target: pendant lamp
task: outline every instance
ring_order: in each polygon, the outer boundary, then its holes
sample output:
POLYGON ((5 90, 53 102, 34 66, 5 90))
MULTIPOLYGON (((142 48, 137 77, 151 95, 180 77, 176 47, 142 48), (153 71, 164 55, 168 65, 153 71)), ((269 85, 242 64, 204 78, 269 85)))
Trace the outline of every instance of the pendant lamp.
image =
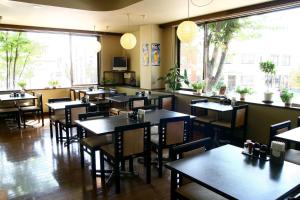
MULTIPOLYGON (((136 45, 136 41, 137 43, 136 36, 135 38, 134 34, 130 33, 126 32, 128 33, 123 34, 120 39, 120 42, 121 46, 125 49, 129 49, 127 50, 133 49, 136 45)), ((129 14, 127 14, 128 20, 128 31, 129 29, 129 14)))

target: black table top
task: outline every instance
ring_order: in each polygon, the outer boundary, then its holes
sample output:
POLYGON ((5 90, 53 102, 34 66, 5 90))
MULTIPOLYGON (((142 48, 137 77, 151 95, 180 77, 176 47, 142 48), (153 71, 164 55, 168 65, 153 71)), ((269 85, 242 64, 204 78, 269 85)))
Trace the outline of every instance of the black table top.
POLYGON ((291 163, 285 161, 282 166, 270 163, 270 161, 261 161, 256 159, 252 159, 241 153, 243 149, 230 145, 227 145, 211 150, 201 154, 171 162, 166 164, 166 167, 193 179, 197 183, 207 187, 216 192, 229 198, 248 200, 258 200, 277 199, 287 195, 292 190, 300 186, 300 166, 295 164, 291 163))
POLYGON ((224 112, 233 110, 233 107, 230 105, 224 105, 219 103, 213 102, 199 102, 201 103, 191 104, 189 105, 193 107, 201 108, 209 110, 217 111, 220 112, 224 112))
POLYGON ((24 100, 37 99, 37 97, 27 93, 26 92, 24 96, 20 96, 16 97, 10 96, 10 94, 6 94, 0 95, 0 101, 17 101, 24 100))
MULTIPOLYGON (((60 102, 50 103, 46 103, 46 105, 50 108, 54 110, 57 110, 66 109, 64 108, 68 105, 74 105, 81 104, 83 103, 79 100, 75 100, 77 101, 66 101, 60 102)), ((96 104, 90 103, 90 106, 94 106, 96 104)))
POLYGON ((298 127, 293 129, 292 129, 277 135, 274 136, 277 138, 278 138, 289 141, 293 142, 298 143, 300 144, 300 127, 298 127))
MULTIPOLYGON (((143 96, 133 95, 130 95, 126 96, 118 96, 110 97, 106 97, 106 99, 117 103, 126 103, 128 102, 130 98, 142 97, 143 96)), ((145 98, 146 96, 149 100, 158 99, 158 97, 161 95, 156 94, 152 94, 150 95, 145 95, 145 98)))
MULTIPOLYGON (((85 121, 81 121, 77 120, 76 123, 80 126, 90 131, 95 134, 105 134, 114 132, 115 128, 115 127, 120 126, 126 125, 135 124, 139 123, 139 121, 131 119, 130 119, 125 115, 118 115, 120 116, 115 116, 99 119, 89 120, 85 121)), ((145 122, 150 121, 151 125, 155 125, 159 124, 160 119, 175 117, 184 116, 190 116, 188 115, 172 111, 170 111, 162 109, 162 110, 147 111, 145 115, 145 119, 144 120, 145 122)))

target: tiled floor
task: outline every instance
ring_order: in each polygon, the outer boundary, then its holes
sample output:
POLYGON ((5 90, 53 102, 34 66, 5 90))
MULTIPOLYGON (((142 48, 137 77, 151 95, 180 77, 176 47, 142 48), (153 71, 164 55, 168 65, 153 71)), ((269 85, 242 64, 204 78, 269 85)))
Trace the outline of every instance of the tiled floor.
MULTIPOLYGON (((146 184, 144 180, 144 169, 143 165, 136 163, 134 166, 139 175, 133 178, 126 178, 121 181, 121 194, 115 196, 113 183, 106 192, 102 191, 100 185, 100 179, 97 179, 98 188, 97 191, 93 191, 88 166, 83 170, 80 166, 80 156, 77 142, 72 144, 69 149, 60 144, 56 144, 55 140, 50 138, 48 122, 47 120, 44 127, 33 121, 33 127, 19 130, 15 129, 12 130, 8 129, 5 123, 1 122, 0 127, 0 190, 6 190, 9 199, 57 199, 55 200, 64 199, 129 199, 169 199, 169 172, 165 170, 163 178, 157 178, 157 173, 155 169, 152 170, 152 184, 146 184)), ((89 164, 88 159, 85 163, 89 164)))

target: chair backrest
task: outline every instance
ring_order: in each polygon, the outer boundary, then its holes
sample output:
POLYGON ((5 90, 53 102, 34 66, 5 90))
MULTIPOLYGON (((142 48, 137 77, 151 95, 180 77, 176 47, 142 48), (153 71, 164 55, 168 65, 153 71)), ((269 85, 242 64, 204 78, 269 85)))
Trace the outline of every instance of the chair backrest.
POLYGON ((38 106, 43 113, 43 101, 42 94, 40 93, 36 93, 36 95, 35 95, 37 98, 37 104, 36 102, 37 108, 38 106))
POLYGON ((82 104, 69 105, 65 106, 65 118, 66 126, 69 127, 70 127, 75 124, 75 120, 78 120, 79 118, 79 114, 82 114, 87 112, 89 105, 88 103, 80 103, 82 104))
POLYGON ((107 111, 98 111, 96 112, 91 112, 80 114, 79 115, 79 120, 83 121, 84 120, 98 119, 100 118, 107 117, 109 116, 109 112, 107 111))
POLYGON ((142 152, 149 151, 150 149, 150 122, 143 122, 145 123, 132 124, 134 125, 120 126, 115 128, 114 138, 115 156, 117 157, 134 155, 144 153, 142 152))
POLYGON ((282 122, 275 124, 274 124, 270 126, 269 139, 269 145, 270 145, 272 140, 273 140, 275 135, 282 133, 291 129, 291 121, 289 120, 282 122))
MULTIPOLYGON (((207 115, 207 110, 205 109, 198 109, 195 107, 191 106, 191 115, 199 116, 203 115, 207 115)), ((204 102, 204 103, 208 102, 208 99, 202 98, 204 99, 197 99, 191 100, 191 104, 201 103, 204 102)))
POLYGON ((147 97, 132 97, 130 98, 129 99, 129 110, 131 110, 135 108, 142 107, 146 106, 148 101, 147 97))
POLYGON ((77 94, 76 90, 71 88, 70 91, 70 99, 74 101, 77 99, 77 95, 76 92, 77 94))
POLYGON ((180 116, 182 117, 177 117, 161 119, 160 121, 159 128, 159 145, 164 147, 167 146, 184 143, 188 141, 190 136, 190 117, 188 116, 180 116))
MULTIPOLYGON (((20 100, 19 102, 19 106, 22 107, 31 106, 35 106, 36 104, 36 103, 35 99, 31 99, 33 100, 20 100)), ((27 91, 26 93, 28 93, 34 96, 35 96, 35 92, 31 91, 27 91)))
POLYGON ((300 127, 300 117, 298 117, 297 120, 297 127, 300 127))
POLYGON ((175 96, 173 95, 162 95, 164 96, 160 96, 159 95, 158 100, 159 109, 164 109, 174 111, 175 109, 175 96))
POLYGON ((248 108, 248 106, 249 105, 246 104, 242 105, 235 106, 234 105, 232 114, 231 127, 234 128, 238 128, 243 127, 247 125, 248 108))

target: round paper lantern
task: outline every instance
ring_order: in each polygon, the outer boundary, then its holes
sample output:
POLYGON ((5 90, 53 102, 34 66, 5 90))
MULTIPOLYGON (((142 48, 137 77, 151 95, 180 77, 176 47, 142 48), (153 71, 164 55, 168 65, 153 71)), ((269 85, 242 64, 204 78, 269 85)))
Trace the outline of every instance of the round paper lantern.
POLYGON ((121 46, 125 49, 133 49, 135 46, 137 41, 135 36, 131 33, 125 33, 125 35, 124 33, 120 39, 121 46))
POLYGON ((92 47, 91 47, 93 51, 98 52, 102 51, 101 50, 101 46, 102 47, 100 42, 99 41, 95 41, 92 43, 92 47))
POLYGON ((197 33, 197 26, 195 22, 191 21, 182 21, 184 22, 180 23, 177 29, 177 35, 180 41, 185 42, 191 42, 195 37, 197 33))

